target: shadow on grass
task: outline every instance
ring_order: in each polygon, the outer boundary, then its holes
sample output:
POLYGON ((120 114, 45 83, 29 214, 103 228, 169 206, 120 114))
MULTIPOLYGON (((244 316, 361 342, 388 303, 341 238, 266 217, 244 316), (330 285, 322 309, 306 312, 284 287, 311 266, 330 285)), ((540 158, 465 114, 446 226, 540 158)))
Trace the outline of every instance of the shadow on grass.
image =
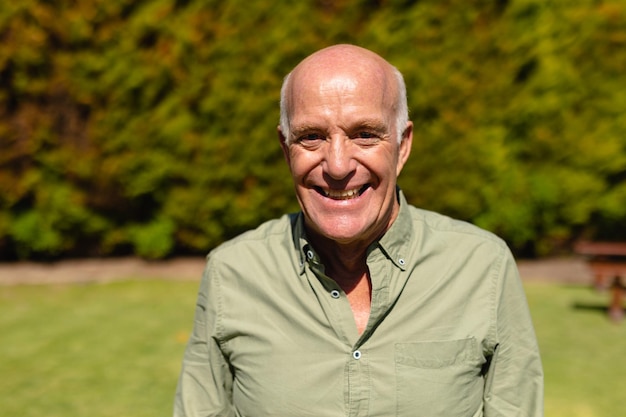
POLYGON ((601 297, 604 299, 602 300, 598 299, 594 300, 580 301, 575 301, 571 304, 571 308, 575 311, 584 312, 592 312, 611 317, 613 321, 619 322, 623 318, 624 312, 624 306, 622 306, 622 312, 616 311, 611 312, 611 306, 613 294, 612 293, 611 287, 601 288, 597 288, 593 286, 588 287, 589 294, 596 298, 601 297))
POLYGON ((574 310, 587 311, 591 311, 601 313, 605 315, 608 314, 609 309, 608 305, 604 304, 596 303, 589 303, 575 302, 571 305, 574 310))

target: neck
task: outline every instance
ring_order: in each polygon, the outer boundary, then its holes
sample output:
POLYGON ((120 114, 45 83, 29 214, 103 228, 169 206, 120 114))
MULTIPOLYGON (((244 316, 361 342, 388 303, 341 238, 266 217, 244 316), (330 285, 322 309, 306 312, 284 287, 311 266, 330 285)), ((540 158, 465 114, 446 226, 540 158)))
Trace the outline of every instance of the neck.
POLYGON ((367 276, 368 272, 367 263, 367 249, 370 243, 360 242, 345 245, 319 235, 308 236, 319 255, 325 267, 326 274, 333 279, 347 292, 362 279, 367 276))

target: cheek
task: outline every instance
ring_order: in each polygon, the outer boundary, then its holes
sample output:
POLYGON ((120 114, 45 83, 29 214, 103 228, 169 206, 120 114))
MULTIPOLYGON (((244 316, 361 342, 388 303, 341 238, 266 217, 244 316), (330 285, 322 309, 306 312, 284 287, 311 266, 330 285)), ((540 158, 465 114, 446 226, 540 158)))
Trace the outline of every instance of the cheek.
POLYGON ((310 172, 315 169, 315 167, 319 166, 319 162, 315 155, 311 154, 304 153, 300 151, 295 151, 290 153, 290 168, 293 178, 301 178, 305 176, 310 172))
POLYGON ((379 158, 372 164, 370 164, 377 177, 379 177, 381 181, 391 182, 395 181, 399 173, 402 168, 398 158, 397 154, 393 153, 388 153, 383 156, 379 156, 379 158))

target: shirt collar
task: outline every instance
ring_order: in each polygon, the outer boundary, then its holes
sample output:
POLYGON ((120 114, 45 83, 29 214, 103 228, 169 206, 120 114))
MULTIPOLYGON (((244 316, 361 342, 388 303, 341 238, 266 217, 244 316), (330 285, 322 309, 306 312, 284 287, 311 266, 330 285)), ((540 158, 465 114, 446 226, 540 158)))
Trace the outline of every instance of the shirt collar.
POLYGON ((382 251, 392 262, 395 266, 402 270, 406 270, 409 261, 408 257, 410 253, 411 237, 413 229, 408 203, 402 191, 398 188, 397 193, 400 206, 398 215, 387 232, 377 241, 370 246, 370 251, 378 246, 382 251))
MULTIPOLYGON (((412 223, 407 201, 402 191, 398 187, 397 194, 400 205, 399 212, 397 217, 392 224, 389 230, 377 241, 372 243, 368 249, 368 255, 378 247, 388 259, 398 268, 405 271, 409 261, 408 257, 410 253, 409 246, 411 243, 412 223)), ((300 274, 305 273, 305 263, 309 262, 316 265, 317 267, 321 266, 321 260, 311 244, 308 242, 304 225, 304 216, 302 212, 291 215, 293 239, 294 246, 298 254, 299 270, 300 274)))
POLYGON ((292 232, 293 242, 298 258, 299 272, 301 276, 305 271, 305 264, 307 261, 307 254, 308 252, 310 257, 312 253, 315 257, 316 255, 312 247, 307 240, 304 225, 304 216, 302 212, 298 212, 291 215, 292 232))

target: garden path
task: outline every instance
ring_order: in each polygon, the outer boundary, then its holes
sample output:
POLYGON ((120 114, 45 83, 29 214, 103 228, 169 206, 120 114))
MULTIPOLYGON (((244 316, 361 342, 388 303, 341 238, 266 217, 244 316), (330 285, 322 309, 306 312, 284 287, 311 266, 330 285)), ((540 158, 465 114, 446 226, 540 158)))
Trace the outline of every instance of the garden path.
MULTIPOLYGON (((100 259, 86 259, 66 260, 49 263, 28 262, 0 263, 0 286, 5 285, 28 284, 26 285, 106 282, 133 278, 140 279, 166 279, 199 280, 204 266, 204 257, 177 258, 159 261, 150 261, 128 257, 130 258, 100 259)), ((521 260, 517 262, 521 277, 525 281, 542 281, 559 282, 569 284, 592 284, 591 272, 582 259, 573 257, 566 258, 553 258, 537 260, 521 260)))

